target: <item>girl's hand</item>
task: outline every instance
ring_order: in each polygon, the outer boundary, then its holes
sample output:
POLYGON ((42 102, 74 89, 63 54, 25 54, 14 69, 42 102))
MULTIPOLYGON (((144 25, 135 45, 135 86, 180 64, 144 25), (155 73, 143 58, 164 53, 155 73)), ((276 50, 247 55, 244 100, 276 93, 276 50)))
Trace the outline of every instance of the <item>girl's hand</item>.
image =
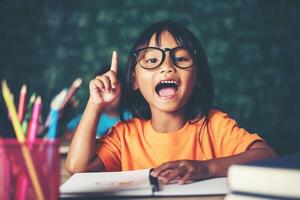
POLYGON ((96 76, 95 79, 91 80, 89 84, 90 98, 93 103, 100 105, 100 104, 105 105, 109 104, 115 100, 116 99, 120 97, 121 90, 121 86, 119 80, 118 82, 117 77, 118 61, 117 52, 115 50, 112 55, 112 58, 111 67, 109 71, 99 76, 96 76))
POLYGON ((164 184, 172 183, 175 181, 180 184, 184 184, 188 182, 207 178, 211 177, 209 169, 209 161, 186 160, 179 160, 177 161, 173 161, 165 163, 161 165, 154 169, 151 175, 157 177, 158 177, 159 181, 163 183, 164 184))

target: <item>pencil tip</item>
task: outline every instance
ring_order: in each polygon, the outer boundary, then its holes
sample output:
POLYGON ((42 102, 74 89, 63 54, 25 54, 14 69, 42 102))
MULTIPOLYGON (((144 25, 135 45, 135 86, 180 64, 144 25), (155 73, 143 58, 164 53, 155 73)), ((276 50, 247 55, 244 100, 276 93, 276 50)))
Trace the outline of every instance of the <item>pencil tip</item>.
POLYGON ((36 93, 33 93, 31 96, 29 101, 32 102, 34 101, 36 97, 36 93))
POLYGON ((73 84, 75 87, 79 87, 82 83, 82 79, 81 78, 77 78, 73 83, 73 84))
POLYGON ((36 100, 36 102, 40 103, 41 101, 41 96, 38 96, 36 100))
POLYGON ((6 80, 2 80, 2 91, 3 91, 7 88, 7 84, 6 80))
POLYGON ((26 84, 23 84, 21 88, 21 92, 24 93, 28 92, 27 91, 27 87, 26 84))

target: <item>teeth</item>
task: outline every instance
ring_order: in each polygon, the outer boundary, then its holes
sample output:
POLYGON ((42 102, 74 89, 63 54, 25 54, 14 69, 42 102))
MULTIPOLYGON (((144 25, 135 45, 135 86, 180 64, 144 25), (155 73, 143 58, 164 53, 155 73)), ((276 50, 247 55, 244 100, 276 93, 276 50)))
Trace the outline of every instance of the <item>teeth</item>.
POLYGON ((176 89, 177 92, 178 88, 178 82, 174 80, 162 80, 164 81, 160 81, 160 83, 156 85, 155 89, 156 93, 160 95, 159 91, 164 88, 173 87, 175 89, 176 89))
POLYGON ((177 85, 177 83, 178 82, 174 81, 170 80, 172 81, 161 81, 161 83, 175 84, 177 85))

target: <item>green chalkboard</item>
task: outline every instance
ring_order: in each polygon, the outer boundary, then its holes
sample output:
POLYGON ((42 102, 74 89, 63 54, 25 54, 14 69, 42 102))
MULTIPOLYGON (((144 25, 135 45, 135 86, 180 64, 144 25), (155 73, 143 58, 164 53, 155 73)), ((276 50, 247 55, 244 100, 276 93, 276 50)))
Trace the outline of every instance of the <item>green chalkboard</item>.
POLYGON ((300 1, 286 0, 237 0, 223 1, 203 0, 199 1, 189 0, 150 0, 136 0, 60 1, 7 1, 0 2, 0 78, 7 80, 13 91, 16 95, 23 83, 28 83, 29 93, 35 91, 42 96, 44 104, 43 112, 47 114, 51 99, 63 88, 71 85, 72 81, 79 77, 83 78, 84 82, 77 96, 81 103, 76 112, 82 111, 88 96, 88 82, 99 68, 109 64, 112 51, 118 50, 120 58, 120 66, 124 68, 129 50, 139 32, 152 23, 162 20, 173 20, 184 24, 195 33, 203 45, 209 59, 214 80, 216 93, 214 104, 234 117, 242 127, 262 135, 279 153, 283 154, 300 150, 300 69, 300 32, 299 28, 300 20, 300 1))

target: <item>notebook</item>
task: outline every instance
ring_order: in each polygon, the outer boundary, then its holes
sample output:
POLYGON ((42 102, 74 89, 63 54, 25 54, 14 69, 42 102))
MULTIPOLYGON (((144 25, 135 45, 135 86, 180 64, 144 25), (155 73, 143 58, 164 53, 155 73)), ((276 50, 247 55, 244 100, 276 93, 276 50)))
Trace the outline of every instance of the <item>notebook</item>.
POLYGON ((217 178, 204 180, 182 185, 177 184, 177 183, 165 185, 160 185, 157 180, 150 175, 150 169, 145 169, 143 170, 138 170, 118 172, 109 172, 77 173, 70 177, 60 188, 60 196, 63 197, 97 196, 187 196, 210 195, 224 195, 230 192, 227 183, 227 178, 217 178))

